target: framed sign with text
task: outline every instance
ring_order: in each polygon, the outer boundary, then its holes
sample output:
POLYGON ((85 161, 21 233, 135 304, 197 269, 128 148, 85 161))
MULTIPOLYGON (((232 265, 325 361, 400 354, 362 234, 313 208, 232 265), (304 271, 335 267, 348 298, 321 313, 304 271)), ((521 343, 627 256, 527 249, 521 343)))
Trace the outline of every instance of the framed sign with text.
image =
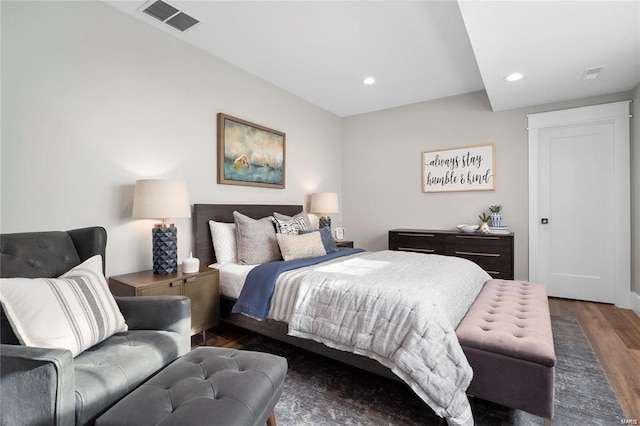
POLYGON ((431 151, 423 151, 422 156, 422 182, 423 192, 477 191, 482 190, 495 190, 495 145, 491 144, 481 145, 431 151))

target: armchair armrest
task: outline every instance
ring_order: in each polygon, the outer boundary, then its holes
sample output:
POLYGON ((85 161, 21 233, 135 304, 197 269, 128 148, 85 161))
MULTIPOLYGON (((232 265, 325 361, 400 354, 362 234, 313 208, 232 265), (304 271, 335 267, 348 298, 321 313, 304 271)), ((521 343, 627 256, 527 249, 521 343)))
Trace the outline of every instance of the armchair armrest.
POLYGON ((190 350, 191 340, 191 300, 185 296, 155 296, 133 297, 120 297, 116 296, 115 299, 121 311, 130 330, 161 330, 177 332, 183 337, 183 344, 182 353, 186 353, 190 350))
POLYGON ((73 358, 71 352, 67 350, 30 347, 15 345, 1 344, 0 349, 0 380, 2 388, 0 395, 1 424, 75 425, 75 404, 73 358))

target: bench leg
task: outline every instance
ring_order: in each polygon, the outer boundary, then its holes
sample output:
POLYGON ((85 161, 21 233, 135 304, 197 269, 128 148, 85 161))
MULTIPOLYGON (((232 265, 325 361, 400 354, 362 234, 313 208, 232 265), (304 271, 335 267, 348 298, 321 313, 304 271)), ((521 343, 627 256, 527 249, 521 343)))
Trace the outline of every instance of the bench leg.
POLYGON ((551 419, 545 418, 544 419, 544 426, 551 426, 551 419))
POLYGON ((276 424, 275 413, 272 411, 269 416, 267 420, 267 426, 276 426, 276 424))

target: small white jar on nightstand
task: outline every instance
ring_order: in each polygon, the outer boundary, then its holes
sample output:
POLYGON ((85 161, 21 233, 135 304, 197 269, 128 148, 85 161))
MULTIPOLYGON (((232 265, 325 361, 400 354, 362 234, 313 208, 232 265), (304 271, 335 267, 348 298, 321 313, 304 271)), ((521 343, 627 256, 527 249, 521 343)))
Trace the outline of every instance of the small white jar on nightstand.
POLYGON ((182 267, 182 272, 185 273, 194 273, 199 272, 200 267, 200 263, 199 259, 192 257, 192 253, 190 253, 190 257, 183 260, 182 267))

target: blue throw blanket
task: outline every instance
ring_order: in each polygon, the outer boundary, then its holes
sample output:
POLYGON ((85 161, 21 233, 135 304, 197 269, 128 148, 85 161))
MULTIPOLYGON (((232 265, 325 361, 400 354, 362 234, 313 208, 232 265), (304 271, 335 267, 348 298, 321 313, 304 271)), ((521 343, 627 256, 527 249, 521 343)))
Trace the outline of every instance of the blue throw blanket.
POLYGON ((300 259, 288 261, 276 261, 263 264, 257 266, 250 271, 246 277, 244 286, 238 299, 232 309, 232 313, 243 313, 259 319, 265 319, 269 311, 271 298, 275 287, 275 283, 280 273, 299 268, 316 264, 339 257, 346 256, 365 251, 363 249, 345 248, 341 248, 337 251, 323 256, 300 259))

